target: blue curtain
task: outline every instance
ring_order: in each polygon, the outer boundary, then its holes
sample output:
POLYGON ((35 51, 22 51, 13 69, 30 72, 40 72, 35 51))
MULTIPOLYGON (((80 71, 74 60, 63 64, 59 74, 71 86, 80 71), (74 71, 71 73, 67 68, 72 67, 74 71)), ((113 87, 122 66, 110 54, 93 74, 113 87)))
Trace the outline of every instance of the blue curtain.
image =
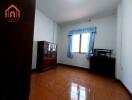
POLYGON ((85 28, 81 29, 73 30, 68 33, 68 35, 80 34, 85 33, 96 33, 96 27, 92 27, 88 28, 85 28))
POLYGON ((94 46, 95 33, 92 33, 91 31, 90 36, 90 41, 88 45, 88 49, 86 57, 89 59, 92 54, 92 53, 94 46))
POLYGON ((88 47, 87 57, 88 59, 92 51, 94 43, 94 35, 96 32, 96 27, 89 27, 91 28, 86 28, 74 30, 71 30, 68 34, 68 44, 67 57, 72 58, 73 57, 72 46, 72 35, 86 33, 90 33, 91 34, 90 37, 90 43, 88 45, 89 49, 88 47))
POLYGON ((72 46, 72 35, 68 35, 68 48, 67 53, 67 57, 72 58, 73 57, 72 46))

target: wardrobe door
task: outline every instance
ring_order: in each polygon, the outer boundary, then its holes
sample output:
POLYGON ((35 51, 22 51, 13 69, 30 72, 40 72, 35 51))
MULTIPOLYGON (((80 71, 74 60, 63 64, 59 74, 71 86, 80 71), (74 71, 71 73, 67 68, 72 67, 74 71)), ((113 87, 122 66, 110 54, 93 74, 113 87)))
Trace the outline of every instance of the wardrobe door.
POLYGON ((43 46, 45 46, 44 51, 48 51, 44 53, 43 56, 43 69, 46 70, 51 66, 49 66, 50 62, 51 50, 51 43, 44 41, 45 45, 43 46))
POLYGON ((38 41, 38 45, 37 54, 37 68, 38 70, 42 70, 43 68, 43 58, 44 52, 47 52, 45 51, 44 50, 44 42, 42 41, 38 41))
POLYGON ((0 100, 28 100, 30 91, 30 82, 31 72, 32 52, 33 38, 34 26, 35 6, 35 0, 0 0, 0 100))

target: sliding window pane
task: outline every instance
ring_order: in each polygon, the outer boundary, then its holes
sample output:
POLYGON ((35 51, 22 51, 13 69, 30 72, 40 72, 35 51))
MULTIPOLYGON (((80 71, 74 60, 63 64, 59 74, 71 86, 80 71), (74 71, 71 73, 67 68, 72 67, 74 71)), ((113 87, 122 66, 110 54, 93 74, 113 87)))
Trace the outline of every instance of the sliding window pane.
POLYGON ((86 53, 87 52, 89 47, 88 46, 88 45, 90 41, 90 34, 88 33, 84 34, 82 34, 81 41, 81 51, 82 53, 86 53))
POLYGON ((72 52, 79 52, 79 48, 80 40, 80 34, 76 34, 78 35, 73 35, 72 38, 72 52))

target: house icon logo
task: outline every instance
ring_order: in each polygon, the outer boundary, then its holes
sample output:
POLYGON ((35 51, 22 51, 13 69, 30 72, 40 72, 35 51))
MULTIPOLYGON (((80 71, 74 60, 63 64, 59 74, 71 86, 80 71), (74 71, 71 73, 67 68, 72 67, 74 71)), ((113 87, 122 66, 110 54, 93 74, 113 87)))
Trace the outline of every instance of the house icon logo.
POLYGON ((16 22, 20 19, 21 15, 21 13, 19 9, 18 10, 18 6, 17 8, 14 4, 11 4, 5 11, 5 18, 6 18, 8 22, 16 22))

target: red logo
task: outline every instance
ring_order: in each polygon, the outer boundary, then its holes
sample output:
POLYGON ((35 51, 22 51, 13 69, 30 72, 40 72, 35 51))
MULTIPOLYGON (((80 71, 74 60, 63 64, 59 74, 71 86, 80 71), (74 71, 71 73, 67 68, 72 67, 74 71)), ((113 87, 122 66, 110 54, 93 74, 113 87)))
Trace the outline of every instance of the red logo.
POLYGON ((21 14, 20 16, 21 13, 19 9, 17 8, 19 7, 17 7, 13 4, 9 6, 5 11, 5 17, 8 21, 9 22, 17 22, 20 18, 21 14))

